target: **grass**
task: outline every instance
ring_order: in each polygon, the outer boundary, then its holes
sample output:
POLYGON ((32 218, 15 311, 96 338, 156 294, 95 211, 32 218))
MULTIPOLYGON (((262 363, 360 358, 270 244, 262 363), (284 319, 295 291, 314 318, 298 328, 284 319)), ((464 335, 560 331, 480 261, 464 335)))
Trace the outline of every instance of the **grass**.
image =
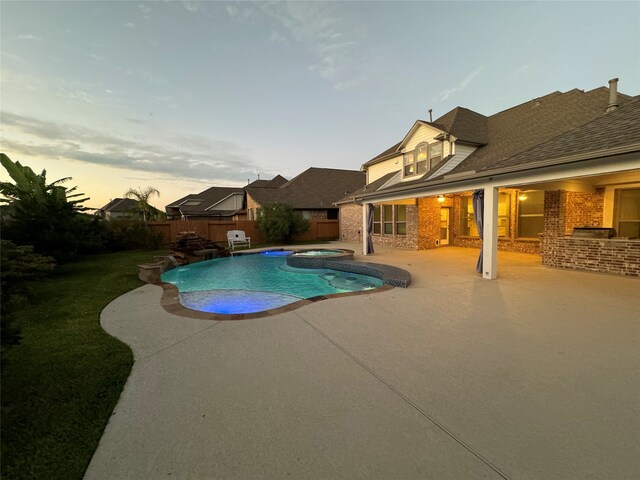
POLYGON ((76 263, 60 266, 51 278, 36 284, 33 303, 18 313, 18 322, 23 336, 21 343, 8 351, 2 369, 2 402, 1 419, 2 479, 81 479, 95 450, 132 367, 133 357, 130 348, 101 329, 99 322, 100 311, 114 298, 142 284, 137 277, 136 264, 150 260, 156 252, 135 251, 91 256, 76 263))

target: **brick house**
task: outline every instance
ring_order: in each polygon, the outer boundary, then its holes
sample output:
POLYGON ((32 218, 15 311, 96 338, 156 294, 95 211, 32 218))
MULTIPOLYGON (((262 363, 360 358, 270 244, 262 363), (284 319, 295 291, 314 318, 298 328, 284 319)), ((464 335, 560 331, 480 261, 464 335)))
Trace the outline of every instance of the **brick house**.
POLYGON ((541 254, 544 265, 640 276, 640 98, 617 94, 617 79, 613 79, 609 89, 602 87, 586 92, 575 89, 565 93, 555 92, 487 117, 460 106, 434 121, 417 120, 401 141, 364 164, 362 168, 367 177, 367 184, 360 190, 339 200, 342 240, 363 241, 366 225, 363 203, 374 208, 373 244, 416 249, 440 248, 449 245, 482 248, 484 256, 483 277, 491 279, 497 276, 497 249, 541 254), (471 195, 476 189, 484 191, 484 242, 478 237, 471 195), (614 238, 577 238, 572 236, 574 227, 613 227, 618 235, 614 238))
POLYGON ((286 203, 301 213, 303 217, 309 220, 337 220, 339 209, 334 203, 341 198, 362 188, 365 182, 365 174, 360 171, 311 167, 289 181, 274 183, 270 181, 264 184, 253 183, 245 187, 247 215, 249 220, 254 220, 258 209, 265 204, 275 202, 286 203))

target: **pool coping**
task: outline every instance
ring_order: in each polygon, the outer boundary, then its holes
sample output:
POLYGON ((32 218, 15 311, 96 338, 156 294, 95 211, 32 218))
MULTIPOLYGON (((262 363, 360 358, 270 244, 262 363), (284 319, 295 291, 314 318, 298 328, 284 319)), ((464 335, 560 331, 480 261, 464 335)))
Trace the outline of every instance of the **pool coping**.
MULTIPOLYGON (((345 254, 310 257, 298 257, 298 260, 304 260, 304 268, 321 269, 326 268, 346 272, 372 276, 383 281, 383 286, 372 289, 323 295, 300 300, 280 307, 259 312, 239 314, 227 314, 206 312, 188 308, 180 303, 179 290, 175 285, 167 282, 161 282, 157 283, 163 290, 161 305, 168 313, 185 317, 206 320, 229 321, 262 318, 289 312, 305 306, 324 300, 347 297, 357 295, 367 295, 390 290, 396 287, 407 288, 411 281, 411 274, 405 270, 388 265, 368 262, 361 262, 353 260, 353 250, 341 249, 345 254)), ((236 255, 256 254, 266 251, 280 251, 289 250, 300 252, 319 249, 269 248, 256 251, 235 252, 236 255)), ((296 262, 296 267, 301 263, 296 262)))

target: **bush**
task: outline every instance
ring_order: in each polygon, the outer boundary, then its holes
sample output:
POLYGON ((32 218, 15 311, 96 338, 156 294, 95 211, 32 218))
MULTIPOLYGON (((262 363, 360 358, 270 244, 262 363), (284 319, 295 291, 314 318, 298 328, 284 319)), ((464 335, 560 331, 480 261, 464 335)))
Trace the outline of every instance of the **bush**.
POLYGON ((0 300, 2 311, 0 316, 2 349, 3 353, 7 346, 18 343, 20 338, 19 331, 14 323, 14 312, 25 305, 31 294, 31 283, 44 277, 53 270, 54 266, 53 258, 40 255, 34 252, 32 246, 19 246, 7 240, 0 240, 0 300))
POLYGON ((99 224, 94 217, 83 213, 87 208, 81 204, 88 199, 79 193, 74 193, 77 188, 67 188, 61 185, 71 179, 65 178, 48 183, 44 169, 39 175, 30 168, 12 160, 2 152, 0 162, 14 182, 0 182, 0 192, 4 197, 0 202, 6 204, 2 208, 2 236, 20 245, 32 245, 36 253, 54 257, 59 263, 73 260, 78 254, 95 253, 102 249, 102 237, 99 224))
POLYGON ((106 247, 110 251, 115 251, 137 249, 144 249, 155 250, 161 248, 163 241, 163 235, 159 232, 155 232, 145 224, 142 220, 118 219, 107 220, 102 222, 106 247))
POLYGON ((288 244, 292 242, 294 236, 303 234, 309 230, 310 226, 309 221, 303 219, 301 214, 297 212, 289 205, 276 202, 264 205, 258 212, 257 225, 258 229, 265 237, 268 242, 277 243, 284 243, 288 244))

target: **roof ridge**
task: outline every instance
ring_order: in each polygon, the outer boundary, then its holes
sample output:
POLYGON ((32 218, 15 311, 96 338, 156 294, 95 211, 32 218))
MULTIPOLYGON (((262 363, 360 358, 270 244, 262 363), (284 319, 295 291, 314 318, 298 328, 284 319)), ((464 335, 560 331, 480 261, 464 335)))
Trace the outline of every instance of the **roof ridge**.
POLYGON ((510 111, 523 106, 534 101, 538 100, 542 100, 549 97, 558 95, 559 94, 563 95, 570 92, 565 92, 555 91, 540 97, 536 97, 516 105, 503 110, 497 112, 486 118, 492 118, 503 113, 510 111))

